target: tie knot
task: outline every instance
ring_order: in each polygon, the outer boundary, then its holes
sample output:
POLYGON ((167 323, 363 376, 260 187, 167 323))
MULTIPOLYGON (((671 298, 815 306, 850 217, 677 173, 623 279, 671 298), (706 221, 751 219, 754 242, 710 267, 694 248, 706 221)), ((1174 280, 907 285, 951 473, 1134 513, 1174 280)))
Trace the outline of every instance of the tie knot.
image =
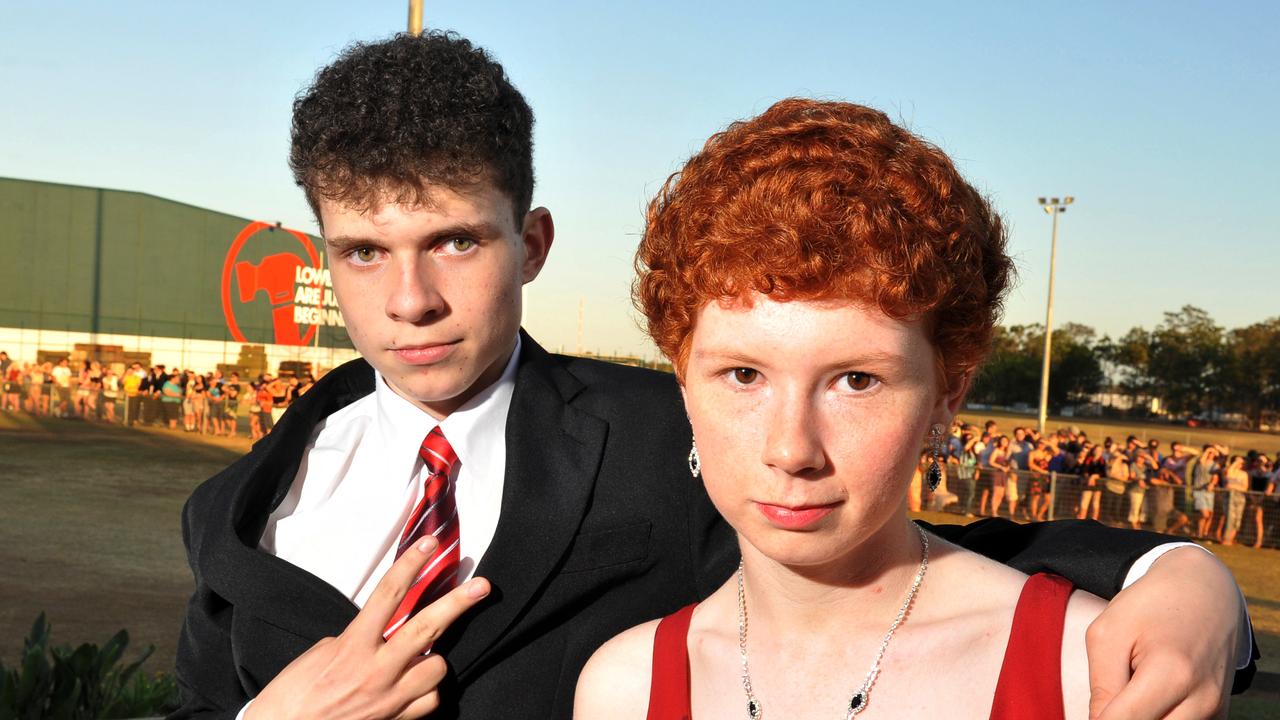
POLYGON ((438 425, 427 434, 419 448, 419 454, 430 471, 435 474, 448 474, 456 463, 458 459, 451 446, 438 425))

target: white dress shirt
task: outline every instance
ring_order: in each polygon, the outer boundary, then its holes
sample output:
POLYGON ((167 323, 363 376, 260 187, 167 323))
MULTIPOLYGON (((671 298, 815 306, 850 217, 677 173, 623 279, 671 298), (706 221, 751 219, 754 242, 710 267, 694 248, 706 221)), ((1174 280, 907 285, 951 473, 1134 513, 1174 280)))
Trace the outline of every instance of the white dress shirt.
POLYGON ((362 607, 395 558, 395 550, 404 525, 423 493, 425 468, 417 452, 425 436, 438 425, 459 459, 454 489, 461 534, 459 583, 470 578, 494 537, 500 513, 506 462, 505 427, 514 387, 520 347, 520 339, 499 380, 440 422, 393 391, 375 370, 375 392, 339 410, 317 425, 287 496, 269 518, 258 547, 320 577, 362 607))

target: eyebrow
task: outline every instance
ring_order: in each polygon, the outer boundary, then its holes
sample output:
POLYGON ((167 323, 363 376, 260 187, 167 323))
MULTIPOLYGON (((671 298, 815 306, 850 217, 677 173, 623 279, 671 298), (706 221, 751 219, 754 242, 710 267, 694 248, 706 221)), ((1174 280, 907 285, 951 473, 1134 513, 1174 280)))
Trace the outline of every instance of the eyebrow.
MULTIPOLYGON (((466 236, 478 238, 490 238, 501 235, 501 230, 496 224, 488 222, 479 222, 473 223, 459 222, 444 227, 419 237, 417 242, 432 245, 444 239, 460 236, 466 236)), ((324 238, 325 246, 334 252, 342 252, 352 248, 370 245, 381 245, 383 241, 376 238, 356 236, 339 235, 324 238)))
MULTIPOLYGON (((848 356, 827 364, 823 367, 828 370, 842 368, 866 366, 900 366, 906 364, 906 359, 902 356, 894 353, 882 351, 872 351, 848 356)), ((695 351, 692 356, 700 360, 718 360, 750 366, 762 363, 759 357, 728 350, 719 350, 711 349, 695 351)))

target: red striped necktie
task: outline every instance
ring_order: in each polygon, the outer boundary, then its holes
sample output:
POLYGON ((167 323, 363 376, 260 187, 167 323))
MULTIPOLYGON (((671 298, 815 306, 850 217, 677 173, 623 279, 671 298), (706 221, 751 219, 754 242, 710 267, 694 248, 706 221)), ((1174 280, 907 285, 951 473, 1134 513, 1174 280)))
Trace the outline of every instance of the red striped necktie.
POLYGON ((460 560, 460 527, 456 509, 453 474, 458 458, 438 426, 426 436, 419 449, 419 454, 425 465, 424 492, 402 531, 395 555, 398 560, 405 550, 427 536, 435 536, 439 542, 429 561, 425 564, 388 623, 383 638, 389 638, 419 609, 431 603, 456 586, 460 560))

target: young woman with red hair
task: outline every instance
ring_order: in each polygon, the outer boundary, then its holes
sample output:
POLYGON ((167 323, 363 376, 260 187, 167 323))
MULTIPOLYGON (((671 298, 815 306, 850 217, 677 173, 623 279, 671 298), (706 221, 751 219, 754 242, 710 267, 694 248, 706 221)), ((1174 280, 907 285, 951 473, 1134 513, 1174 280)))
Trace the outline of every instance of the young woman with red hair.
POLYGON ((930 535, 908 519, 905 498, 922 446, 943 441, 988 346, 1012 272, 1000 219, 940 150, 903 130, 878 111, 846 103, 790 99, 711 138, 651 203, 638 256, 635 296, 654 341, 672 361, 682 386, 695 441, 689 464, 739 538, 742 558, 738 573, 700 604, 621 634, 598 651, 582 673, 576 700, 578 718, 838 718, 871 710, 874 717, 1086 718, 1090 694, 1084 634, 1104 603, 1054 576, 1027 576, 930 535))

